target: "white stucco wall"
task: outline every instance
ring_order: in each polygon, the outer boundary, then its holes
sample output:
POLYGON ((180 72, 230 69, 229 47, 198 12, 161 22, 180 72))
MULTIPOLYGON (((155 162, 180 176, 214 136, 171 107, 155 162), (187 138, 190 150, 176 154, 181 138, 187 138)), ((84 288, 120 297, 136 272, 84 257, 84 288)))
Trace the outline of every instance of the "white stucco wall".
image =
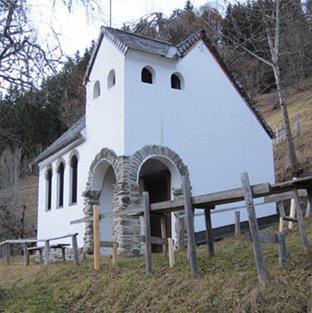
MULTIPOLYGON (((201 194, 240 186, 240 172, 247 171, 253 184, 264 182, 273 182, 273 157, 271 140, 210 53, 203 43, 199 42, 182 60, 176 61, 137 52, 129 52, 126 60, 125 113, 125 154, 131 154, 146 144, 155 144, 167 146, 179 154, 189 169, 193 195, 201 194), (152 85, 140 82, 141 69, 147 65, 151 66, 156 72, 156 82, 152 85), (179 72, 184 78, 184 90, 170 89, 170 77, 173 72, 179 72)), ((234 222, 234 213, 224 214, 213 215, 213 227, 234 222)), ((262 207, 257 216, 274 213, 274 207, 270 206, 262 207)), ((203 218, 196 218, 196 230, 203 229, 203 218)))

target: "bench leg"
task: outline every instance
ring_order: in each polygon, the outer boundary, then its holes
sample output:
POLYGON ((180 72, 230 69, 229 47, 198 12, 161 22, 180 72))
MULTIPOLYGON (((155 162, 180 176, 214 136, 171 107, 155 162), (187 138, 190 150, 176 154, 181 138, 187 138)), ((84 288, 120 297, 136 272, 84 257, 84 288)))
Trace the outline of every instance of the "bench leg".
POLYGON ((61 248, 62 252, 62 258, 63 262, 66 262, 65 252, 65 248, 61 248))

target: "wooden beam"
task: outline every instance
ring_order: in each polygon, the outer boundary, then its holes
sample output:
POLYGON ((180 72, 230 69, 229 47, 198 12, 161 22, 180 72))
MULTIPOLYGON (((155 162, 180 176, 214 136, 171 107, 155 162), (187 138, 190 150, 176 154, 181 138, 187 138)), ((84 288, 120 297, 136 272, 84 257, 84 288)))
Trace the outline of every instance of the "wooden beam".
POLYGON ((195 278, 199 276, 199 272, 197 262, 196 247, 194 229, 194 216, 192 204, 191 192, 188 179, 185 175, 182 177, 184 197, 185 213, 185 219, 187 232, 188 250, 188 254, 191 266, 191 269, 193 277, 195 278))
POLYGON ((280 218, 279 216, 279 232, 282 233, 284 232, 285 223, 283 217, 285 217, 285 211, 284 204, 282 201, 277 203, 278 207, 279 213, 280 218))
POLYGON ((308 217, 312 216, 311 215, 312 205, 312 189, 310 186, 307 190, 308 200, 306 212, 305 216, 308 217))
POLYGON ((153 270, 152 269, 152 253, 151 244, 152 244, 151 239, 151 235, 150 214, 150 205, 149 196, 148 192, 144 192, 143 195, 144 216, 144 225, 145 245, 145 256, 146 270, 147 274, 151 274, 153 270))
POLYGON ((258 278, 260 284, 264 286, 266 276, 264 264, 264 260, 260 243, 259 234, 259 229, 257 220, 255 210, 252 191, 250 187, 249 178, 247 173, 241 173, 241 179, 242 187, 244 191, 245 199, 245 203, 247 208, 249 225, 252 240, 256 266, 257 270, 258 278))
POLYGON ((214 257, 214 249, 213 236, 213 232, 211 218, 211 209, 214 209, 212 208, 207 208, 204 210, 205 218, 205 229, 207 241, 208 256, 212 257, 213 255, 214 257))
POLYGON ((117 263, 117 250, 118 246, 117 242, 113 242, 112 251, 112 264, 114 267, 117 263))

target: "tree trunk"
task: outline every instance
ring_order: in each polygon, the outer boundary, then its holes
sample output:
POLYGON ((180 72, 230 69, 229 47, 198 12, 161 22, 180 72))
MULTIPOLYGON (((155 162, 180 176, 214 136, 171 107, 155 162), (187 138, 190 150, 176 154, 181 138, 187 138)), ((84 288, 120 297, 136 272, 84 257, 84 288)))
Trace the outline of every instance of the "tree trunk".
POLYGON ((300 171, 299 163, 297 157, 295 148, 291 131, 289 116, 287 108, 287 105, 285 92, 281 84, 280 71, 279 67, 277 64, 273 64, 273 68, 276 84, 279 102, 284 126, 286 137, 288 152, 288 156, 293 177, 297 177, 301 174, 300 171))

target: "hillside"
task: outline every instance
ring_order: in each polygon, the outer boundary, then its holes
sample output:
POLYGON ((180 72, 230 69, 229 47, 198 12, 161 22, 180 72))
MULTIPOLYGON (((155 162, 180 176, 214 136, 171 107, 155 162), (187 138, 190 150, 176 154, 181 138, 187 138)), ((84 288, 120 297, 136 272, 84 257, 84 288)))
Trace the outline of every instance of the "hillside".
MULTIPOLYGON (((264 246, 266 266, 268 277, 266 286, 262 289, 258 288, 251 243, 244 239, 231 237, 216 243, 216 257, 207 259, 204 247, 198 248, 201 277, 195 280, 190 277, 189 265, 184 252, 177 255, 177 266, 173 269, 169 269, 167 260, 161 256, 153 257, 155 272, 150 278, 146 276, 143 258, 126 258, 119 260, 119 264, 113 269, 108 257, 103 258, 101 271, 97 273, 93 269, 91 260, 85 261, 78 266, 71 263, 51 265, 47 267, 33 264, 26 268, 16 263, 10 267, 0 264, 0 312, 11 313, 53 313, 103 312, 107 313, 174 312, 180 313, 187 312, 238 312, 267 313, 274 312, 293 313, 312 312, 312 276, 311 272, 312 260, 311 256, 304 254, 297 228, 287 235, 288 262, 285 269, 279 269, 277 246, 270 244, 264 246)), ((312 239, 312 219, 307 223, 310 241, 312 239)))
MULTIPOLYGON (((301 120, 301 132, 300 136, 295 136, 294 141, 297 152, 298 159, 304 171, 304 175, 312 175, 312 88, 311 90, 312 82, 306 82, 305 88, 301 91, 293 92, 289 91, 288 100, 288 107, 292 128, 293 134, 295 133, 294 128, 294 122, 296 116, 299 112, 301 120)), ((274 93, 261 95, 257 100, 259 104, 259 109, 264 115, 267 121, 273 130, 282 127, 282 120, 279 108, 273 110, 272 108, 274 103, 277 103, 276 94, 274 93)), ((275 145, 274 150, 275 166, 276 180, 281 181, 291 179, 291 175, 288 163, 286 142, 282 142, 275 145)))

